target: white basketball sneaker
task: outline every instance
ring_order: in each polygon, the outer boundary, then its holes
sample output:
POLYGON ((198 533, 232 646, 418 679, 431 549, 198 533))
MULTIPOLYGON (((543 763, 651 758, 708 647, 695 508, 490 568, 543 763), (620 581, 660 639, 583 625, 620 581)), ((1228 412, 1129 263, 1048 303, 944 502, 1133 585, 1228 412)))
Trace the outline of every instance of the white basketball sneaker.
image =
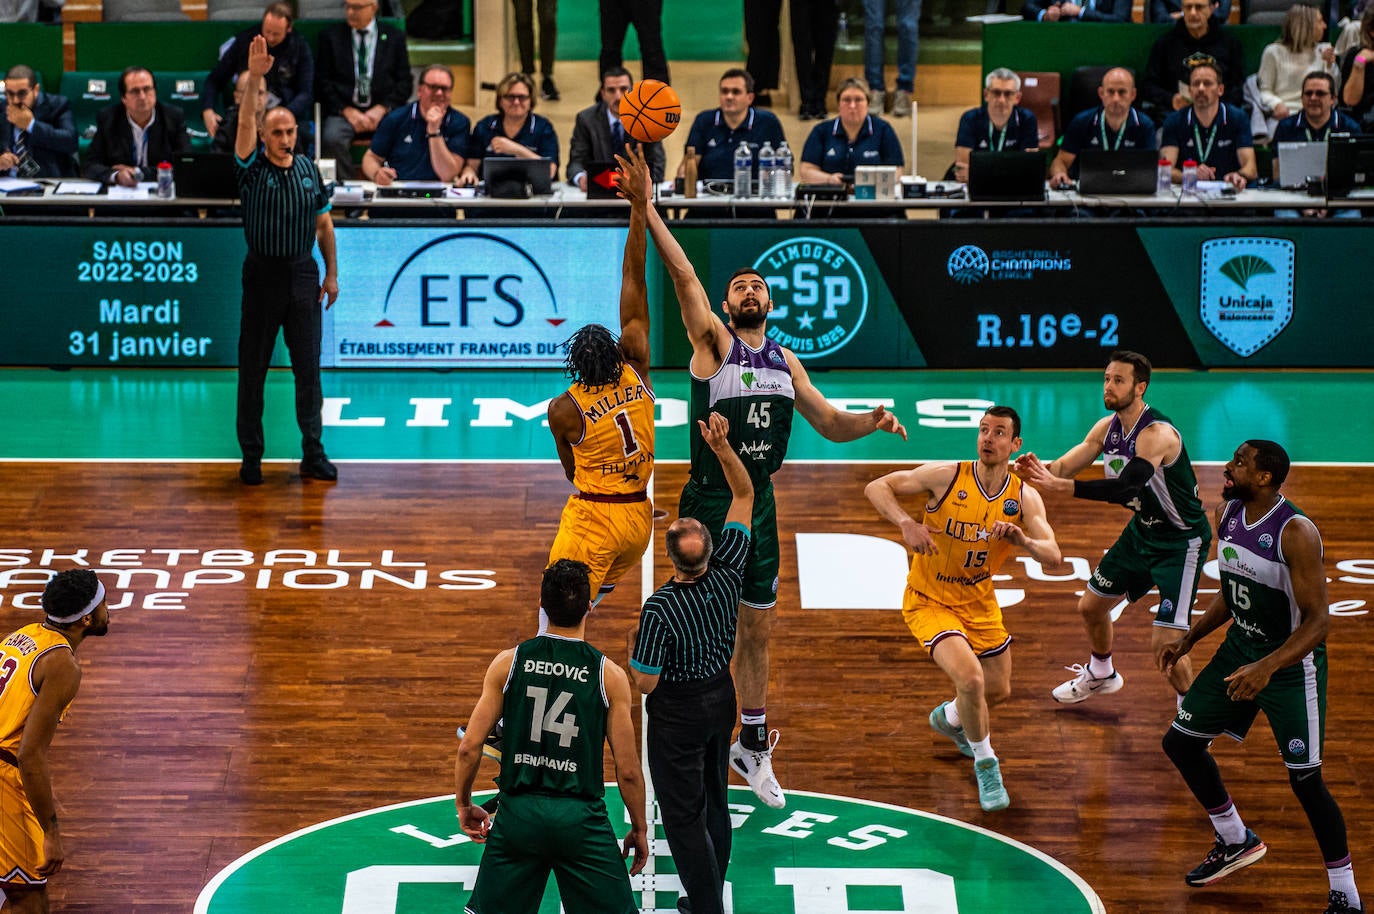
POLYGON ((759 751, 747 749, 737 740, 730 746, 730 766, 745 779, 758 798, 769 807, 779 809, 785 806, 785 796, 773 772, 771 761, 771 752, 780 739, 779 731, 772 729, 767 749, 759 751))
POLYGON ((1086 666, 1081 664, 1074 664, 1065 668, 1076 674, 1074 678, 1061 684, 1053 690, 1053 697, 1060 703, 1076 703, 1084 701, 1096 694, 1109 694, 1120 690, 1124 684, 1124 679, 1119 672, 1114 671, 1110 676, 1103 678, 1094 677, 1086 666))

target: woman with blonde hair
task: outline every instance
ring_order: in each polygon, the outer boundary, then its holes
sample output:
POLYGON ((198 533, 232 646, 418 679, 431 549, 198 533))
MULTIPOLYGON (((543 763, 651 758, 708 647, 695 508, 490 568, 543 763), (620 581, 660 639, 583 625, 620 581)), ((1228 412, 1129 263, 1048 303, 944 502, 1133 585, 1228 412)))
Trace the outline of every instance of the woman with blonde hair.
POLYGON ((1314 71, 1328 72, 1339 82, 1340 77, 1334 50, 1325 40, 1326 23, 1321 13, 1314 7, 1298 4, 1289 9, 1283 21, 1280 40, 1264 47, 1258 73, 1258 87, 1263 108, 1271 120, 1277 121, 1301 110, 1301 95, 1305 76, 1314 71))

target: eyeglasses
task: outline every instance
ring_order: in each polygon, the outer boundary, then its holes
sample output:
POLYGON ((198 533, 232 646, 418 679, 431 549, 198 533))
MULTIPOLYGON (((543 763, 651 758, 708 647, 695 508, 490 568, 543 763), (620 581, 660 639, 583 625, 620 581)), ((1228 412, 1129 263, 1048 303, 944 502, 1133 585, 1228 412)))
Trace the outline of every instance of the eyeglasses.
POLYGON ((507 94, 502 97, 506 100, 517 103, 528 103, 532 97, 528 94, 507 94))
POLYGON ((1328 91, 1324 90, 1304 90, 1302 93, 1303 97, 1321 98, 1328 97, 1332 94, 1328 91))
POLYGON ((130 95, 155 94, 155 87, 150 85, 151 86, 144 86, 126 87, 125 94, 130 95))
POLYGON ((723 87, 718 90, 721 95, 741 95, 748 94, 746 90, 738 88, 727 88, 723 87))
POLYGON ((30 90, 26 89, 16 90, 8 93, 8 98, 16 100, 22 100, 27 98, 30 94, 30 90))
POLYGON ((857 105, 867 103, 867 97, 859 94, 858 96, 852 96, 842 97, 838 100, 840 104, 851 105, 857 105))
POLYGON ((421 87, 436 93, 449 93, 453 90, 451 85, 444 85, 434 84, 427 82, 421 82, 421 87))
POLYGON ((990 88, 986 90, 987 94, 995 98, 1002 98, 1009 99, 1013 98, 1018 94, 1018 90, 1006 89, 992 89, 990 88))

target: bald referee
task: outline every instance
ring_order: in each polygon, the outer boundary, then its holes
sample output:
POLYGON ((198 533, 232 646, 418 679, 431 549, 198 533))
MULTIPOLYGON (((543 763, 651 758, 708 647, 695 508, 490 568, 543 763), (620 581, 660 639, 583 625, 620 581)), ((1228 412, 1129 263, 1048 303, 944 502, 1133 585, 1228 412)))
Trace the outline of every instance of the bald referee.
POLYGON ((263 481, 261 462, 265 447, 262 422, 265 379, 279 330, 284 333, 295 381, 297 421, 302 435, 301 476, 330 481, 337 479, 337 469, 327 458, 322 443, 322 396, 320 378, 321 316, 318 304, 328 298, 326 309, 338 296, 337 269, 330 204, 317 168, 308 157, 293 154, 298 130, 294 115, 285 106, 268 110, 259 122, 259 86, 273 63, 265 38, 257 36, 249 47, 247 83, 239 116, 235 146, 238 180, 248 252, 243 267, 237 415, 237 433, 242 454, 240 478, 245 485, 260 485, 263 481), (327 270, 322 284, 312 252, 317 240, 327 270))
POLYGON ((735 641, 738 606, 751 545, 750 528, 755 494, 747 471, 728 441, 729 422, 718 413, 711 413, 708 422, 698 421, 703 440, 717 456, 733 496, 719 542, 714 544, 706 525, 693 518, 680 518, 668 528, 665 542, 675 573, 643 606, 630 661, 635 682, 646 695, 648 762, 668 844, 693 914, 723 914, 723 886, 731 848, 731 822, 727 802, 729 752, 736 711, 735 690, 730 668, 735 641))

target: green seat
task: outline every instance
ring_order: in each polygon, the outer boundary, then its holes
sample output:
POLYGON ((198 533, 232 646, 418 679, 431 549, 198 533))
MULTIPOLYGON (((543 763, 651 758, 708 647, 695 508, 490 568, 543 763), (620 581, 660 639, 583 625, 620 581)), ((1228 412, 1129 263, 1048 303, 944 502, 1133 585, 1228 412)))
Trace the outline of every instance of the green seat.
POLYGON ((185 115, 186 129, 193 150, 200 151, 208 148, 213 138, 204 128, 200 97, 208 71, 169 71, 155 73, 158 100, 164 104, 179 108, 185 115))
POLYGON ((118 84, 121 71, 71 71, 63 74, 61 81, 61 94, 67 98, 71 106, 75 127, 78 135, 80 152, 85 152, 96 132, 97 116, 100 111, 119 101, 118 84))

